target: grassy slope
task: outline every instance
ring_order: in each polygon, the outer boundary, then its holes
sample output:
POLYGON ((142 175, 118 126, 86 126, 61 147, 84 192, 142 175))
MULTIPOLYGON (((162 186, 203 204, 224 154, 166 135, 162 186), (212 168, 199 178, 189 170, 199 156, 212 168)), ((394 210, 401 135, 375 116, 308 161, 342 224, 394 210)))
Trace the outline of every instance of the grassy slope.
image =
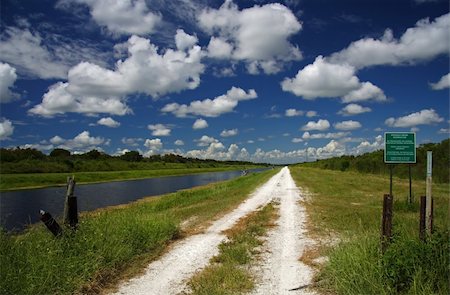
POLYGON ((389 192, 389 177, 351 172, 343 172, 309 168, 292 167, 291 172, 298 185, 307 188, 314 194, 306 204, 311 222, 310 231, 320 236, 337 235, 344 241, 336 247, 322 253, 330 255, 330 263, 322 270, 321 278, 329 282, 328 288, 340 294, 394 294, 398 293, 417 294, 429 294, 434 293, 447 294, 449 290, 447 277, 448 271, 448 236, 444 235, 448 225, 449 186, 445 184, 433 185, 433 194, 435 201, 435 224, 439 232, 445 231, 443 237, 438 235, 426 245, 418 241, 418 197, 425 194, 425 183, 421 181, 413 181, 413 190, 416 202, 411 206, 405 203, 408 193, 408 180, 394 178, 393 192, 394 196, 393 222, 394 226, 394 241, 385 256, 381 257, 378 251, 383 194, 389 192))
POLYGON ((89 183, 111 181, 137 179, 166 176, 170 176, 220 171, 235 170, 256 168, 258 167, 240 166, 226 166, 214 168, 188 168, 166 169, 144 170, 120 171, 79 172, 69 173, 41 173, 19 174, 0 174, 0 191, 51 186, 66 185, 67 177, 74 174, 78 184, 85 183, 89 183))
POLYGON ((67 233, 57 240, 41 225, 35 226, 25 233, 17 236, 0 235, 0 294, 10 293, 15 294, 50 294, 95 293, 117 279, 118 275, 125 269, 129 269, 131 265, 137 264, 141 266, 161 253, 170 241, 184 234, 180 229, 180 225, 183 221, 190 220, 186 231, 192 231, 210 220, 227 212, 243 201, 252 190, 269 179, 278 170, 271 170, 257 174, 253 174, 228 181, 166 195, 159 198, 150 198, 129 205, 95 211, 82 216, 80 225, 76 234, 67 233))
POLYGON ((256 247, 262 244, 261 238, 266 232, 276 218, 278 211, 271 202, 258 211, 252 213, 240 220, 238 224, 226 232, 228 240, 219 245, 220 253, 212 259, 211 264, 192 278, 189 283, 193 295, 215 295, 240 294, 250 291, 253 287, 253 279, 252 275, 246 268, 254 257, 256 247))

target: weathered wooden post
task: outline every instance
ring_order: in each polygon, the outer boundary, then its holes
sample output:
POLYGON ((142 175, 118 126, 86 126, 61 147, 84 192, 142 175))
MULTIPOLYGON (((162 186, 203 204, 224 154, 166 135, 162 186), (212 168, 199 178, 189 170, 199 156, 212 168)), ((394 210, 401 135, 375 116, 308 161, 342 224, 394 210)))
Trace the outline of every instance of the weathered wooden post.
MULTIPOLYGON (((419 232, 419 236, 422 241, 425 241, 427 237, 428 232, 427 229, 427 222, 426 224, 427 217, 427 208, 426 210, 427 201, 426 196, 421 196, 420 203, 420 211, 419 232)), ((431 198, 431 209, 430 222, 431 226, 430 233, 434 232, 433 231, 433 218, 434 204, 434 200, 435 199, 431 198)))
POLYGON ((427 165, 426 186, 426 217, 425 215, 426 221, 426 231, 428 235, 430 235, 432 231, 432 151, 427 151, 427 165))
POLYGON ((425 229, 425 225, 426 205, 426 196, 421 196, 420 199, 420 211, 419 230, 419 236, 420 240, 425 241, 426 237, 425 229))
POLYGON ((392 234, 392 218, 393 214, 392 210, 393 200, 393 196, 389 195, 390 194, 385 194, 383 200, 382 226, 381 231, 381 249, 382 253, 384 253, 390 241, 392 234))
POLYGON ((40 215, 41 215, 40 219, 52 233, 55 237, 59 236, 62 234, 62 230, 58 223, 57 222, 52 216, 50 213, 43 211, 45 210, 40 210, 40 215))
POLYGON ((74 195, 75 182, 74 177, 68 177, 67 182, 67 191, 65 200, 64 213, 64 217, 63 219, 65 224, 68 225, 74 229, 75 229, 78 223, 78 218, 77 199, 74 195))

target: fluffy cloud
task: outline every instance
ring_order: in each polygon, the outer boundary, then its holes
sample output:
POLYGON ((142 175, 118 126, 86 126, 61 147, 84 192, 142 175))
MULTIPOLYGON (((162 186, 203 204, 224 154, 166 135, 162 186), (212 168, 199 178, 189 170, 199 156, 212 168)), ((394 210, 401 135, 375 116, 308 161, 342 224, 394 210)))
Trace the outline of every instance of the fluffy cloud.
POLYGON ((185 143, 181 140, 179 139, 175 141, 174 144, 178 146, 183 146, 184 144, 185 143))
POLYGON ((124 0, 120 1, 112 0, 71 0, 77 3, 81 3, 86 5, 89 7, 92 18, 101 26, 107 28, 108 31, 114 34, 146 34, 154 32, 156 26, 161 20, 161 16, 150 11, 149 10, 144 0, 124 0))
POLYGON ((229 137, 234 136, 238 134, 238 129, 232 129, 228 130, 223 130, 220 135, 222 137, 229 137))
POLYGON ((285 112, 285 116, 288 117, 302 116, 304 113, 304 112, 299 110, 293 109, 287 109, 285 112))
POLYGON ((181 29, 176 30, 175 40, 176 46, 178 50, 183 51, 187 49, 189 49, 196 45, 198 41, 198 39, 196 36, 190 35, 186 33, 181 29))
POLYGON ((315 130, 322 131, 327 130, 330 126, 330 124, 328 120, 319 119, 317 122, 311 121, 310 121, 305 125, 301 128, 301 130, 306 131, 310 131, 315 130))
POLYGON ((11 89, 13 86, 17 78, 16 69, 8 64, 6 63, 1 63, 0 61, 0 103, 7 103, 17 99, 18 95, 17 94, 12 92, 11 89))
MULTIPOLYGON (((124 44, 128 51, 128 57, 124 60, 119 60, 116 64, 115 70, 110 70, 89 62, 83 62, 70 69, 68 76, 68 82, 64 83, 60 82, 53 85, 44 96, 42 102, 31 109, 29 113, 49 117, 67 112, 88 113, 107 113, 117 115, 123 115, 132 111, 125 104, 126 96, 136 93, 145 93, 155 98, 170 92, 178 92, 185 89, 194 89, 200 84, 200 75, 204 69, 201 59, 202 54, 199 46, 193 46, 189 50, 183 51, 168 49, 162 55, 158 54, 157 47, 144 38, 133 36, 124 44)), ((181 34, 181 30, 177 30, 177 35, 181 34)))
POLYGON ((207 48, 208 54, 209 57, 213 58, 222 59, 226 59, 230 58, 232 54, 233 46, 229 43, 228 42, 221 38, 212 37, 209 43, 207 48))
POLYGON ((47 117, 52 117, 59 114, 63 114, 67 112, 81 113, 85 114, 106 113, 116 115, 124 115, 131 112, 127 105, 118 97, 104 97, 84 95, 75 95, 68 91, 69 83, 58 82, 50 87, 49 91, 44 95, 41 103, 35 106, 28 111, 31 114, 47 117))
POLYGON ((442 122, 444 119, 437 114, 434 109, 425 109, 418 112, 412 113, 406 116, 395 118, 392 117, 385 120, 385 125, 392 127, 411 127, 419 125, 430 125, 430 124, 442 122))
POLYGON ((372 100, 380 102, 386 101, 387 99, 383 91, 378 87, 374 85, 370 82, 362 82, 359 89, 353 90, 341 98, 344 103, 356 102, 363 101, 372 100))
POLYGON ((196 144, 201 147, 206 146, 208 146, 212 144, 213 143, 221 143, 218 140, 213 137, 210 137, 206 135, 204 135, 199 139, 195 141, 199 142, 196 144))
POLYGON ((379 135, 375 138, 374 142, 370 143, 370 142, 366 140, 361 142, 355 149, 354 153, 358 154, 362 154, 370 152, 384 148, 384 141, 383 136, 379 135))
POLYGON ((407 29, 400 39, 395 39, 391 30, 387 29, 381 39, 365 38, 352 43, 346 48, 339 52, 335 53, 330 57, 330 61, 334 63, 351 65, 357 68, 388 64, 389 65, 412 64, 422 61, 427 61, 439 55, 449 53, 449 38, 448 29, 450 25, 450 14, 446 14, 437 18, 432 22, 427 18, 418 21, 414 27, 407 29))
POLYGON ((227 150, 222 143, 218 142, 213 142, 204 150, 192 150, 185 153, 184 156, 203 159, 229 160, 244 160, 248 161, 250 159, 250 155, 245 148, 239 148, 239 146, 235 144, 231 144, 227 150))
POLYGON ((292 79, 286 78, 281 84, 283 90, 291 92, 306 99, 311 100, 320 97, 340 97, 345 95, 354 90, 357 90, 360 86, 359 79, 354 74, 355 72, 353 67, 346 65, 340 65, 328 63, 322 56, 318 56, 315 60, 313 64, 308 65, 298 72, 296 76, 292 79))
POLYGON ((171 130, 167 125, 161 124, 151 124, 147 126, 148 129, 152 131, 152 135, 155 136, 170 136, 171 130))
POLYGON ((297 75, 293 78, 286 78, 281 82, 281 86, 284 91, 291 92, 296 95, 308 100, 312 100, 321 97, 331 98, 338 97, 342 97, 342 102, 363 101, 368 100, 383 101, 387 99, 381 89, 369 82, 365 82, 361 83, 355 73, 355 68, 346 64, 334 64, 329 62, 321 56, 318 56, 313 63, 306 66, 301 70, 298 71, 297 75))
POLYGON ((102 118, 99 120, 97 122, 98 125, 101 125, 113 128, 119 127, 121 124, 110 117, 105 117, 107 118, 102 118))
POLYGON ((172 113, 177 117, 185 117, 190 114, 208 117, 217 117, 225 113, 228 113, 233 111, 240 101, 249 100, 256 98, 257 94, 255 90, 251 89, 247 92, 240 88, 233 87, 224 94, 212 99, 206 99, 201 101, 197 100, 192 102, 188 105, 175 103, 168 104, 161 109, 162 112, 168 112, 172 113))
POLYGON ((163 146, 161 139, 157 138, 153 139, 146 139, 144 145, 146 147, 150 149, 150 150, 155 152, 161 150, 163 146))
MULTIPOLYGON (((204 69, 201 59, 202 55, 200 46, 194 45, 185 50, 179 50, 167 49, 162 55, 158 54, 158 48, 147 39, 136 36, 131 36, 125 45, 128 50, 128 58, 117 61, 115 70, 111 70, 103 68, 91 63, 80 63, 69 71, 70 90, 76 93, 83 94, 113 95, 121 96, 133 93, 144 93, 156 97, 171 92, 178 92, 182 90, 196 88, 200 82, 200 75, 204 69)), ((185 34, 182 30, 178 30, 175 39, 181 34, 185 34)))
POLYGON ((206 120, 202 119, 197 119, 194 123, 192 127, 192 128, 196 130, 201 129, 207 128, 208 126, 208 124, 206 120))
POLYGON ((6 139, 13 134, 14 131, 14 127, 11 121, 7 119, 2 119, 2 121, 0 121, 0 140, 4 140, 6 139))
POLYGON ((441 78, 438 82, 434 83, 430 83, 431 88, 434 90, 441 90, 446 88, 450 88, 450 73, 449 73, 445 75, 441 77, 441 78))
POLYGON ((313 117, 317 116, 318 115, 316 111, 308 111, 307 113, 306 111, 306 116, 310 118, 313 117))
POLYGON ((341 109, 338 113, 344 116, 351 116, 360 114, 368 112, 371 112, 371 109, 368 107, 364 107, 360 105, 351 103, 353 104, 350 104, 341 109))
POLYGON ((98 147, 101 145, 108 145, 110 141, 102 137, 96 137, 90 136, 90 131, 83 131, 72 139, 65 139, 59 136, 55 136, 50 139, 50 143, 56 146, 56 147, 78 152, 82 152, 94 149, 102 149, 98 147))
POLYGON ((357 121, 349 120, 348 121, 344 121, 336 123, 333 125, 335 129, 340 130, 344 130, 346 131, 358 129, 362 127, 361 123, 357 121))
POLYGON ((290 37, 300 31, 301 25, 290 9, 283 5, 276 3, 260 6, 256 5, 252 7, 241 10, 230 0, 226 0, 224 4, 218 9, 213 9, 209 8, 202 11, 198 17, 198 21, 201 28, 212 36, 208 48, 209 57, 220 58, 226 58, 230 57, 235 60, 247 62, 248 66, 249 72, 256 73, 261 70, 269 74, 280 71, 283 63, 292 60, 300 60, 302 57, 300 50, 288 41, 290 37))
POLYGON ((323 133, 311 134, 307 131, 303 133, 302 138, 302 139, 306 140, 315 139, 336 139, 344 137, 350 134, 348 133, 350 132, 345 132, 327 133, 323 133))

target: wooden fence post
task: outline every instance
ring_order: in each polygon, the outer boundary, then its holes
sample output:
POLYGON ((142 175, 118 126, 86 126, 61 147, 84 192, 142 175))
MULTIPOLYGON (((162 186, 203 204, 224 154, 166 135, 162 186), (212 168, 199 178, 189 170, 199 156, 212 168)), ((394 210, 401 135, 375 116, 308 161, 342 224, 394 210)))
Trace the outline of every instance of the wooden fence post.
POLYGON ((67 191, 65 200, 64 213, 64 217, 63 219, 65 224, 68 225, 74 229, 75 229, 78 223, 78 218, 77 199, 75 195, 74 197, 74 192, 76 181, 75 183, 74 177, 68 177, 67 182, 67 191))
POLYGON ((55 237, 56 237, 62 234, 62 230, 58 223, 57 222, 52 216, 50 213, 43 211, 45 210, 40 210, 41 220, 55 237))
POLYGON ((420 199, 420 212, 419 231, 419 236, 420 240, 425 241, 426 236, 425 231, 425 223, 426 217, 425 219, 426 213, 426 196, 421 196, 420 199))
POLYGON ((382 219, 381 240, 381 249, 382 253, 384 253, 390 241, 392 234, 392 218, 393 214, 392 210, 393 200, 393 196, 389 195, 390 194, 385 194, 383 200, 383 210, 382 219))

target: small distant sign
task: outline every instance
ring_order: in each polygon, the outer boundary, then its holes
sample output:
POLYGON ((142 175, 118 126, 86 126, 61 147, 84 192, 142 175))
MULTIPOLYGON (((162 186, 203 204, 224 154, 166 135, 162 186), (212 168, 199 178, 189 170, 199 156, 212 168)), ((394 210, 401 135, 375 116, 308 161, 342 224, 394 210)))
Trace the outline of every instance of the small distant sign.
POLYGON ((385 138, 384 161, 386 163, 416 163, 416 137, 414 132, 385 132, 385 138))

